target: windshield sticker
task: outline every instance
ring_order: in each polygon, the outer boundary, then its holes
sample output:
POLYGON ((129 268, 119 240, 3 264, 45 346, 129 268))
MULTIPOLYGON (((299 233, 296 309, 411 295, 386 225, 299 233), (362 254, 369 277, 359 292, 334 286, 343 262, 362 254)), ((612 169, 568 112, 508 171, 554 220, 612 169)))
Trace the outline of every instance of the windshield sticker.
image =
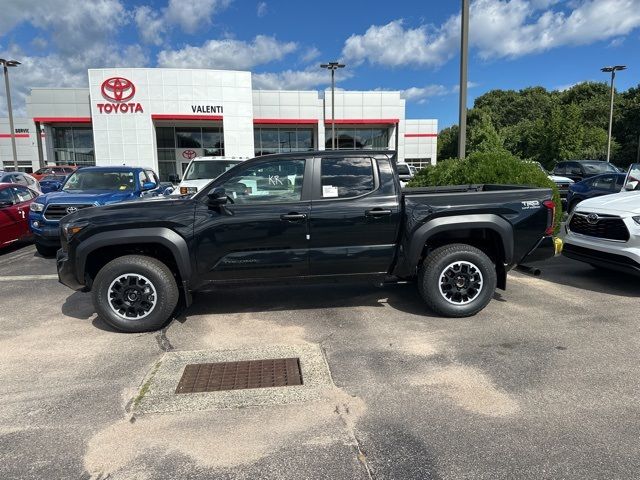
POLYGON ((338 197, 338 187, 330 185, 323 185, 322 189, 323 197, 326 198, 332 198, 338 197))

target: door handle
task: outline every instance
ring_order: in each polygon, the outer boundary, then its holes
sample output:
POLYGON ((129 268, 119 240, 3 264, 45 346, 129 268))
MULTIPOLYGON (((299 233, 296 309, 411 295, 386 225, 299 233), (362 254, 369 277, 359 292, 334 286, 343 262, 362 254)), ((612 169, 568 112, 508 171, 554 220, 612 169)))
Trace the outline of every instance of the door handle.
POLYGON ((389 209, 385 209, 375 208, 377 209, 373 209, 365 211, 365 216, 369 217, 380 218, 378 217, 388 216, 392 214, 392 211, 389 209))
POLYGON ((306 219, 308 215, 304 214, 301 214, 293 212, 292 213, 280 215, 281 220, 285 221, 294 222, 306 219))

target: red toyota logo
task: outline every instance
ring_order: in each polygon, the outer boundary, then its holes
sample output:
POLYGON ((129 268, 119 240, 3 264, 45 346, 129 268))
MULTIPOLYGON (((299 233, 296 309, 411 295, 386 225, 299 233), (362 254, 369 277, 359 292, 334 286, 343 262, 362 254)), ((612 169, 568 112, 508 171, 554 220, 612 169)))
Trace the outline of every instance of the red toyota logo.
POLYGON ((197 155, 197 153, 193 150, 185 150, 182 152, 182 156, 185 158, 190 160, 196 157, 197 155))
POLYGON ((110 100, 118 102, 123 102, 131 99, 134 95, 136 90, 132 81, 122 77, 112 77, 104 81, 101 86, 101 91, 104 97, 110 100))

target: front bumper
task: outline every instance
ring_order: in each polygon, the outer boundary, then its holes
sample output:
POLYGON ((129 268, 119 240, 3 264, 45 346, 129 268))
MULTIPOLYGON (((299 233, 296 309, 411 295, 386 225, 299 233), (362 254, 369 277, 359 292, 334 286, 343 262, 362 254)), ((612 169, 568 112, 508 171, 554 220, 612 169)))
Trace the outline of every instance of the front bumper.
POLYGON ((32 212, 29 216, 29 227, 35 236, 38 242, 50 246, 60 246, 60 231, 59 222, 52 222, 43 219, 41 215, 34 215, 32 212), (37 226, 33 224, 34 222, 38 225, 37 226))
POLYGON ((586 247, 575 245, 570 243, 565 245, 563 251, 563 255, 569 258, 594 265, 600 267, 628 273, 633 275, 640 276, 640 262, 628 256, 608 252, 586 247))
POLYGON ((553 236, 544 236, 539 242, 519 263, 522 264, 527 264, 533 262, 538 262, 546 260, 551 258, 555 256, 556 252, 556 245, 553 236))
POLYGON ((57 251, 56 260, 57 270, 59 282, 68 287, 74 290, 83 290, 86 286, 79 282, 75 274, 75 268, 73 264, 69 259, 68 253, 61 249, 57 251))

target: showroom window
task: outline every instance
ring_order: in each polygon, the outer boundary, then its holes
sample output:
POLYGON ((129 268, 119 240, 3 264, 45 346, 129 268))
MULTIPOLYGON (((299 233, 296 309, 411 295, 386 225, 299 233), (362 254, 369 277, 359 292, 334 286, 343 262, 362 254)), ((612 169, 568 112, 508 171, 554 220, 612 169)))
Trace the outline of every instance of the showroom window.
POLYGON ((254 127, 254 144, 255 156, 278 153, 291 152, 310 151, 314 149, 314 132, 312 128, 272 127, 254 127))
POLYGON ((156 137, 159 161, 176 161, 176 148, 181 149, 187 148, 202 149, 203 156, 224 156, 224 139, 222 126, 217 127, 156 127, 156 137))
MULTIPOLYGON (((337 149, 389 149, 389 128, 345 128, 336 128, 337 149)), ((326 134, 325 149, 332 149, 332 137, 331 126, 329 123, 326 127, 326 134)))
POLYGON ((77 165, 82 166, 95 165, 95 160, 92 127, 74 127, 52 127, 54 157, 56 165, 77 165))
POLYGON ((431 165, 431 158, 427 157, 428 158, 407 158, 405 159, 405 163, 416 167, 419 169, 426 167, 431 165))

